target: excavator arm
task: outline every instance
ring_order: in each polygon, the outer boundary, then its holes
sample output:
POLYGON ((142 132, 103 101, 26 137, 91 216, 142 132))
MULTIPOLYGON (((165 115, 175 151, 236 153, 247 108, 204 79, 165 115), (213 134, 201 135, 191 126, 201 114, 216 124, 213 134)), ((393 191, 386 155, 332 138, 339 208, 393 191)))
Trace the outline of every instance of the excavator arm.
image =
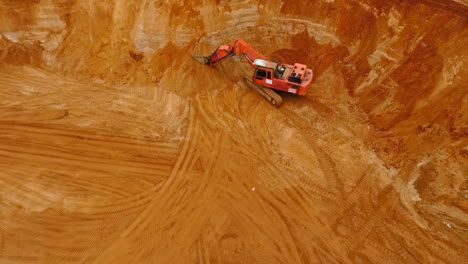
POLYGON ((257 51, 253 48, 246 41, 242 39, 237 39, 232 45, 228 44, 225 44, 217 48, 210 56, 206 57, 204 56, 194 55, 194 58, 201 63, 208 65, 212 67, 220 63, 229 58, 234 57, 244 57, 247 61, 247 62, 253 66, 254 60, 259 59, 266 60, 267 58, 261 53, 257 51))

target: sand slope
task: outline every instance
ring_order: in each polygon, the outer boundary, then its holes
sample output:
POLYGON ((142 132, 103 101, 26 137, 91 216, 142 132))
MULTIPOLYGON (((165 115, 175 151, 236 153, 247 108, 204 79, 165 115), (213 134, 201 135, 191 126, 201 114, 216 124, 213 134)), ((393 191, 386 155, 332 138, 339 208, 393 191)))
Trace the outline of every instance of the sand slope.
POLYGON ((462 263, 468 260, 467 110, 468 10, 466 1, 385 1, 371 0, 179 1, 73 0, 19 1, 0 0, 0 263, 462 263), (277 110, 242 84, 242 78, 251 74, 250 68, 231 60, 212 69, 196 63, 190 54, 208 54, 217 46, 242 37, 273 60, 308 63, 314 71, 315 80, 306 98, 283 94, 285 104, 277 110))

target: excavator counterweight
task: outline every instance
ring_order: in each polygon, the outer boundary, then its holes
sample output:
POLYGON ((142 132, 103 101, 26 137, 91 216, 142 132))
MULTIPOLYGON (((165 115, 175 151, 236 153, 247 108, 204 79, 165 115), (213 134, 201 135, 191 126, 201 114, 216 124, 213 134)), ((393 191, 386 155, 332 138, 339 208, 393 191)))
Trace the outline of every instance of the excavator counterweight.
POLYGON ((272 104, 277 107, 281 105, 282 101, 281 97, 272 90, 281 91, 303 96, 308 92, 313 76, 312 70, 307 68, 305 64, 296 63, 292 65, 286 64, 281 64, 269 61, 264 55, 253 48, 244 39, 238 39, 232 45, 228 44, 220 45, 210 56, 192 55, 196 60, 201 63, 212 67, 231 57, 240 57, 245 59, 255 70, 251 81, 246 82, 251 88, 265 98, 272 104))

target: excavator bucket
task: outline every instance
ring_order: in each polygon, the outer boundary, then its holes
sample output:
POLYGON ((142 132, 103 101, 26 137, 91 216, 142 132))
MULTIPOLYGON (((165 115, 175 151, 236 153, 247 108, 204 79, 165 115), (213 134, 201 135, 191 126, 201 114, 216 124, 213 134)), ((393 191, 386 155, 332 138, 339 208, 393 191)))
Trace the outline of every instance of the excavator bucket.
POLYGON ((199 63, 204 64, 208 64, 209 60, 209 57, 198 55, 192 55, 194 59, 198 61, 199 63))

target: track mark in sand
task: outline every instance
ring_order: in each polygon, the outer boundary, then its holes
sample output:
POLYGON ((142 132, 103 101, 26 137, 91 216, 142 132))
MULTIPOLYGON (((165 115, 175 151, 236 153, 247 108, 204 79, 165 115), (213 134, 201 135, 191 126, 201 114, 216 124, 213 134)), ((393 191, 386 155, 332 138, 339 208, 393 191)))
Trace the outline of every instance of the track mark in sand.
MULTIPOLYGON (((368 238, 368 237, 374 230, 379 223, 379 222, 384 221, 388 217, 386 213, 387 211, 392 209, 394 205, 390 197, 388 197, 379 203, 379 207, 372 212, 366 212, 367 216, 361 218, 356 219, 355 223, 349 221, 353 218, 349 216, 343 211, 343 216, 336 220, 334 225, 336 230, 338 228, 342 228, 345 233, 337 231, 337 234, 347 238, 343 244, 347 248, 349 252, 353 252, 361 246, 368 238), (352 237, 354 239, 348 239, 352 237)), ((355 208, 359 210, 359 207, 355 207, 350 209, 352 210, 355 208)), ((361 217, 359 213, 357 213, 356 216, 361 217)))
MULTIPOLYGON (((166 186, 170 185, 174 182, 177 175, 183 168, 189 159, 193 151, 193 145, 195 144, 193 140, 195 132, 197 132, 195 128, 196 124, 194 109, 190 110, 189 122, 186 135, 184 139, 184 143, 180 152, 177 160, 172 170, 168 179, 163 183, 163 187, 160 189, 167 189, 166 186)), ((152 201, 139 216, 120 236, 125 237, 132 233, 141 232, 141 227, 144 226, 144 222, 152 211, 150 210, 153 204, 157 202, 156 196, 152 201)), ((159 191, 158 197, 162 196, 159 191)))
MULTIPOLYGON (((336 235, 343 238, 342 251, 348 252, 349 256, 358 256, 363 249, 367 247, 374 248, 382 253, 382 258, 394 256, 403 261, 420 262, 421 258, 412 254, 416 250, 401 242, 402 238, 386 228, 386 223, 397 220, 388 218, 387 212, 404 211, 399 205, 399 195, 391 185, 381 190, 376 190, 374 185, 377 180, 381 168, 376 165, 372 165, 358 178, 352 180, 356 182, 350 193, 339 192, 335 199, 329 199, 333 204, 333 209, 325 214, 323 222, 332 223, 333 228, 336 235), (382 235, 385 240, 381 240, 382 235)), ((320 150, 321 156, 331 157, 339 154, 322 140, 321 136, 310 132, 314 130, 312 126, 295 114, 293 109, 285 105, 279 110, 292 121, 292 125, 298 127, 308 142, 313 142, 317 147, 315 151, 320 150)), ((407 223, 409 230, 415 230, 413 237, 405 230, 404 238, 411 238, 411 243, 420 242, 429 245, 426 251, 441 252, 434 255, 439 255, 441 260, 453 259, 457 254, 445 246, 443 250, 434 245, 433 241, 427 240, 423 232, 412 227, 416 224, 409 218, 402 221, 401 224, 407 223)), ((327 175, 335 175, 333 165, 322 159, 321 164, 327 175)), ((297 179, 305 189, 310 181, 315 184, 315 180, 301 178, 297 179)), ((337 120, 335 124, 335 129, 339 128, 341 121, 337 120)), ((356 115, 356 120, 365 121, 360 115, 356 115)), ((323 193, 315 187, 317 193, 323 193)), ((335 115, 327 111, 327 115, 335 115)), ((445 245, 437 243, 439 247, 445 245)), ((406 168, 405 173, 409 172, 406 168)))
POLYGON ((240 222, 236 226, 237 232, 242 231, 242 235, 255 238, 254 242, 248 242, 249 244, 254 243, 254 245, 260 244, 265 246, 262 250, 266 252, 272 258, 282 258, 280 253, 285 251, 281 248, 286 248, 281 239, 278 239, 278 229, 275 229, 278 225, 274 217, 264 209, 258 200, 249 199, 249 193, 246 191, 243 197, 239 197, 243 193, 230 191, 229 189, 222 189, 229 194, 227 195, 223 195, 223 206, 232 216, 234 218, 240 222), (265 224, 265 219, 270 219, 266 222, 265 224))
POLYGON ((430 236, 432 232, 431 230, 422 229, 413 221, 411 216, 404 209, 400 204, 399 210, 397 212, 395 221, 391 222, 387 227, 393 232, 404 238, 407 244, 410 248, 407 250, 413 251, 416 249, 426 252, 428 251, 433 252, 435 256, 444 261, 456 262, 459 257, 459 252, 451 246, 451 242, 447 244, 443 243, 434 243, 438 240, 430 236))
POLYGON ((298 184, 303 188, 310 191, 314 194, 324 198, 331 201, 335 203, 339 203, 341 199, 335 193, 331 192, 320 185, 317 185, 315 179, 305 178, 307 177, 302 177, 298 179, 298 184))
MULTIPOLYGON (((389 230, 385 225, 379 224, 375 231, 379 234, 379 238, 373 238, 380 242, 384 252, 385 252, 389 255, 394 259, 401 263, 410 261, 415 262, 419 262, 418 259, 413 256, 403 245, 401 241, 405 241, 401 237, 397 237, 397 235, 389 230)), ((366 243, 374 245, 378 243, 366 243)))
MULTIPOLYGON (((335 190, 337 188, 342 189, 337 192, 342 193, 343 186, 339 181, 340 178, 334 162, 332 158, 331 158, 335 151, 333 148, 325 148, 332 153, 327 152, 322 146, 318 144, 327 145, 323 141, 318 134, 311 129, 311 125, 308 120, 304 119, 291 109, 286 106, 279 108, 283 114, 289 119, 292 126, 298 128, 302 135, 306 141, 313 149, 317 154, 317 158, 321 165, 320 169, 326 174, 328 179, 334 181, 335 190)), ((326 188, 327 185, 321 187, 326 188)))
MULTIPOLYGON (((42 127, 20 123, 8 123, 0 122, 0 129, 3 133, 0 137, 1 148, 0 146, 1 162, 6 162, 5 167, 6 171, 27 175, 32 180, 41 180, 42 176, 37 175, 37 168, 41 168, 40 172, 44 174, 51 174, 46 171, 62 171, 66 173, 60 177, 60 183, 65 182, 65 186, 51 182, 49 187, 57 185, 61 189, 70 190, 78 188, 95 194, 125 196, 137 191, 130 188, 124 188, 102 179, 106 172, 111 171, 115 172, 114 181, 118 182, 125 181, 126 177, 118 175, 131 175, 149 183, 155 184, 165 179, 170 172, 172 152, 176 152, 179 145, 177 142, 158 144, 149 139, 145 140, 130 138, 126 139, 117 137, 112 140, 93 134, 96 132, 84 131, 80 132, 56 128, 51 125, 46 125, 42 127), (16 164, 21 164, 25 169, 21 172, 15 172, 16 164), (152 150, 153 153, 142 156, 137 154, 144 150, 152 150), (48 164, 48 168, 42 168, 44 164, 48 164), (9 161, 15 161, 15 163, 8 164, 9 161), (170 159, 159 158, 166 156, 170 159), (73 174, 69 174, 72 167, 73 174), (36 173, 31 175, 32 170, 36 173), (141 142, 140 146, 136 143, 141 142)), ((4 179, 10 181, 16 179, 4 175, 4 179)))
MULTIPOLYGON (((97 262, 108 258, 120 261, 117 257, 109 255, 114 249, 124 252, 132 249, 123 241, 133 241, 148 240, 160 249, 167 248, 169 241, 185 238, 184 242, 179 241, 173 243, 182 243, 189 247, 191 242, 195 242, 202 230, 202 226, 210 216, 209 212, 213 210, 216 203, 217 191, 216 184, 210 179, 215 175, 219 175, 219 164, 216 162, 225 138, 222 130, 210 128, 209 123, 203 123, 198 113, 198 109, 195 105, 190 111, 189 125, 182 150, 169 178, 165 181, 148 206, 128 228, 121 234, 121 238, 95 261, 97 262), (195 206, 199 203, 210 206, 201 207, 195 206), (174 237, 175 232, 180 235, 174 237)), ((156 259, 175 258, 169 256, 170 249, 166 249, 166 254, 159 255, 156 259)), ((143 254, 139 255, 135 259, 144 258, 143 254)))
POLYGON ((182 143, 172 126, 177 126, 183 116, 167 122, 163 103, 155 103, 109 87, 78 83, 70 80, 62 81, 61 77, 53 77, 47 72, 43 76, 36 72, 26 79, 20 69, 12 74, 0 73, 0 85, 8 87, 1 92, 3 103, 0 109, 2 120, 0 124, 0 164, 2 168, 0 183, 4 186, 0 206, 1 237, 8 237, 0 253, 0 259, 15 261, 27 259, 37 262, 80 262, 91 259, 118 238, 119 232, 129 225, 147 206, 169 175, 178 157, 182 143), (28 245, 26 251, 16 245, 28 245), (152 133, 159 127, 162 132, 152 133), (149 112, 150 107, 156 114, 149 112), (64 237, 73 238, 64 241, 64 237))

